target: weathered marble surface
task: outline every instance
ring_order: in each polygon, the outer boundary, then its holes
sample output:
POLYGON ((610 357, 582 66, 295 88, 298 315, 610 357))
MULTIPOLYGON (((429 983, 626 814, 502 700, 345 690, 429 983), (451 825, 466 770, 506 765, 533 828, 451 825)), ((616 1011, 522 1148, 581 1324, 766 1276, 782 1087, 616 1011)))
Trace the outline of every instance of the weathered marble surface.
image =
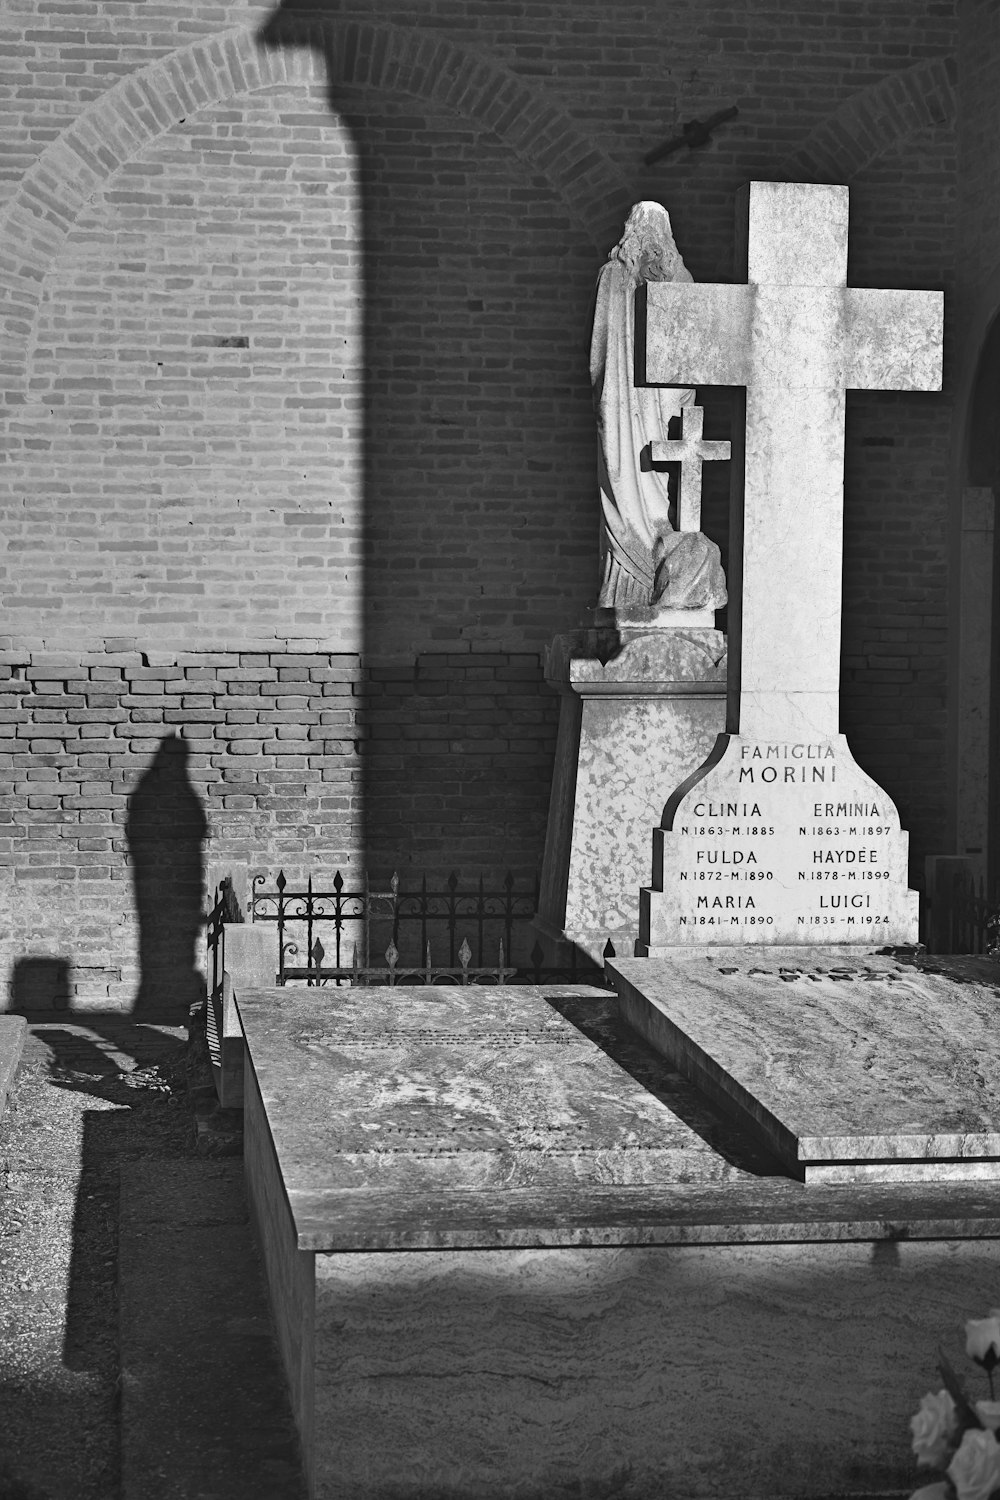
POLYGON ((726 638, 720 631, 693 627, 680 631, 659 631, 650 624, 622 627, 621 622, 571 631, 555 636, 545 654, 545 679, 556 688, 572 687, 580 696, 660 696, 713 694, 726 688, 726 638))
POLYGON ((667 958, 614 961, 610 966, 625 1018, 689 1078, 748 1122, 788 1169, 810 1180, 849 1181, 858 1177, 909 1180, 1000 1176, 1000 1056, 995 1045, 1000 969, 989 960, 950 966, 945 958, 930 962, 829 948, 814 949, 686 951, 667 958))
POLYGON ((845 186, 754 182, 738 213, 738 235, 747 253, 747 285, 650 283, 645 289, 645 381, 657 384, 737 385, 745 388, 744 464, 735 464, 730 546, 741 581, 730 606, 727 732, 703 766, 679 788, 658 834, 651 887, 644 892, 639 953, 657 954, 676 944, 716 942, 867 942, 866 923, 880 928, 875 940, 898 944, 917 940, 917 902, 906 886, 906 842, 890 800, 854 763, 839 731, 845 396, 846 389, 940 390, 943 302, 941 292, 848 288, 848 192, 845 186), (823 869, 822 822, 858 824, 841 836, 842 860, 872 858, 871 885, 818 885, 837 868, 823 869), (856 816, 818 811, 826 805, 879 809, 856 816), (723 809, 697 826, 696 805, 723 809), (696 890, 698 879, 724 881, 724 885, 696 890), (879 829, 871 843, 861 823, 879 829))
POLYGON ((660 630, 664 631, 704 629, 716 629, 716 608, 692 609, 679 609, 656 605, 620 605, 613 607, 596 607, 587 613, 594 629, 645 632, 660 630))
POLYGON ((679 786, 669 800, 653 839, 653 881, 641 894, 638 954, 658 957, 679 946, 703 946, 707 943, 896 945, 918 941, 918 894, 908 888, 908 839, 891 798, 855 763, 844 735, 822 740, 759 742, 742 735, 721 735, 704 766, 679 786))
POLYGON ((583 1009, 610 1029, 613 998, 598 990, 546 994, 533 987, 436 986, 427 988, 251 991, 237 1001, 288 1194, 364 1189, 382 1193, 527 1188, 723 1179, 737 1174, 656 1092, 657 1059, 638 1041, 631 1044, 645 1075, 637 1078, 561 1012, 583 1009))
MULTIPOLYGON (((264 990, 238 997, 261 1119, 247 1125, 248 1138, 263 1131, 281 1177, 299 1249, 308 1250, 769 1242, 897 1237, 903 1224, 908 1238, 993 1236, 1000 1225, 1000 1207, 987 1184, 803 1186, 749 1125, 735 1121, 619 1018, 615 996, 582 987, 517 988, 513 1007, 505 1006, 510 989, 437 987, 354 993, 372 998, 367 1031, 333 991, 264 990), (470 1068, 456 1121, 455 1068, 470 1068), (408 1035, 415 1039, 411 1065, 397 1066, 408 1035), (540 1069, 552 1084, 552 1107, 539 1091, 540 1069), (393 1127, 385 1143, 370 1127, 378 1122, 393 1127), (343 1025, 343 1048, 327 1043, 343 1025)), ((613 962, 617 970, 648 972, 653 961, 613 962)), ((974 985, 980 967, 966 960, 974 985)))
POLYGON ((639 929, 638 889, 650 881, 652 827, 660 821, 665 803, 674 787, 706 757, 722 725, 726 676, 725 638, 718 631, 687 628, 680 630, 585 630, 555 637, 546 660, 546 679, 563 694, 540 895, 539 928, 547 937, 568 939, 598 962, 609 939, 618 954, 632 954, 639 929))
POLYGON ((244 1166, 250 1215, 266 1274, 271 1309, 292 1410, 294 1414, 310 1496, 315 1494, 314 1400, 315 1392, 315 1256, 299 1248, 287 1194, 259 1086, 250 1058, 246 1054, 244 1098, 244 1166))
MULTIPOLYGON (((635 292, 649 281, 691 281, 673 239, 668 213, 660 204, 648 200, 634 205, 621 238, 599 274, 591 329, 590 372, 594 391, 600 454, 598 469, 603 522, 599 604, 610 607, 660 604, 677 610, 722 608, 726 601, 726 589, 718 545, 700 532, 700 462, 717 456, 713 445, 698 456, 698 505, 689 489, 687 506, 679 497, 677 530, 670 524, 670 476, 647 463, 651 439, 670 445, 671 422, 694 402, 695 392, 658 388, 635 382, 635 292)), ((689 431, 684 455, 693 463, 694 433, 689 431)), ((700 434, 700 416, 692 422, 700 434)))
POLYGON ((544 990, 446 989, 357 992, 357 1008, 327 990, 269 991, 236 997, 247 1038, 246 1169, 282 1350, 314 1494, 328 1500, 437 1500, 441 1497, 647 1500, 650 1495, 775 1497, 900 1492, 913 1474, 906 1421, 928 1385, 939 1339, 949 1348, 1000 1268, 1000 1203, 980 1184, 812 1187, 772 1174, 775 1163, 617 1018, 614 997, 580 987, 544 990), (558 1113, 570 1078, 592 1090, 563 1122, 583 1126, 568 1149, 540 1140, 541 1170, 525 1172, 525 1141, 492 1111, 524 1106, 529 1123, 540 1102, 529 1077, 522 1090, 507 1077, 533 1049, 546 1053, 558 1113), (509 1172, 476 1166, 478 1186, 457 1187, 463 1172, 426 1173, 423 1142, 455 1109, 453 1066, 464 1053, 472 1059, 464 1095, 475 1094, 468 1120, 490 1122, 490 1149, 471 1133, 458 1154, 511 1159, 509 1172), (352 1147, 378 1100, 380 1118, 398 1124, 402 1107, 417 1134, 389 1168, 360 1181, 352 1147), (653 1180, 618 1180, 613 1163, 646 1144, 687 1141, 691 1152, 664 1149, 653 1180), (382 1066, 405 1035, 414 1040, 414 1090, 382 1066), (601 1067, 578 1069, 583 1048, 601 1054, 601 1067), (581 1171, 602 1151, 612 1171, 581 1171), (373 1028, 389 1026, 384 1052, 373 1028))
POLYGON ((909 1494, 919 1481, 909 1446, 908 1420, 925 1391, 940 1384, 934 1366, 939 1339, 958 1360, 964 1315, 983 1304, 983 1287, 995 1285, 1000 1263, 997 1244, 860 1244, 444 1252, 316 1256, 316 1493, 324 1500, 506 1500, 515 1495, 537 1500, 771 1499, 909 1494))
POLYGON ((677 494, 677 530, 682 531, 699 531, 701 527, 702 469, 706 462, 731 461, 731 442, 707 440, 704 435, 704 409, 695 404, 680 409, 680 433, 675 439, 655 440, 650 444, 650 458, 653 463, 676 463, 679 467, 679 480, 677 494))
POLYGON ((847 287, 849 193, 846 186, 753 182, 738 209, 737 235, 748 251, 746 285, 652 281, 645 288, 645 380, 651 384, 733 385, 746 387, 743 506, 735 506, 730 547, 741 556, 742 589, 730 606, 730 730, 761 741, 829 738, 839 729, 845 389, 940 390, 943 295, 935 291, 883 290, 847 287))

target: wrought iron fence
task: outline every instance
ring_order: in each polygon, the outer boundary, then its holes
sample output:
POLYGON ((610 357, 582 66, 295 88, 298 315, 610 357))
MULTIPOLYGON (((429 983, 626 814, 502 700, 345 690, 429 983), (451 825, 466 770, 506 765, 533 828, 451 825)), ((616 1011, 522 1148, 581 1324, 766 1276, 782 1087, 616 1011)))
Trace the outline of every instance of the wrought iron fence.
MULTIPOLYGON (((520 890, 509 871, 499 890, 487 888, 481 877, 473 890, 461 889, 457 875, 449 875, 444 889, 430 889, 425 876, 416 889, 404 890, 395 873, 385 889, 373 889, 365 875, 360 889, 348 890, 339 870, 326 889, 316 889, 311 876, 304 890, 291 890, 282 870, 269 888, 265 875, 254 875, 248 917, 253 923, 274 922, 276 929, 278 983, 315 985, 473 983, 603 982, 603 970, 572 949, 566 966, 546 965, 544 949, 529 925, 538 907, 538 883, 520 890)), ((615 956, 609 942, 604 956, 615 956)))
POLYGON ((211 960, 210 993, 214 995, 221 991, 222 979, 221 961, 223 928, 226 923, 244 923, 245 917, 231 879, 228 875, 222 877, 212 894, 214 900, 205 917, 207 952, 211 960))

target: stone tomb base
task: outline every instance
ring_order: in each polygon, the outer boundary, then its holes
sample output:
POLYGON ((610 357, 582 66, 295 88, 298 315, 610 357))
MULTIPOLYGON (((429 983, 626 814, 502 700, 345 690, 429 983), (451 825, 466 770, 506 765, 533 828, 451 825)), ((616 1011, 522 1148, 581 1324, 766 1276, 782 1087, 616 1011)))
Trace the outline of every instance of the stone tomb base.
POLYGON ((721 948, 679 951, 670 958, 620 960, 610 965, 625 1019, 696 1086, 743 1122, 789 1173, 808 1182, 1000 1180, 1000 1060, 996 1045, 1000 966, 987 958, 919 958, 902 950, 859 954, 855 948, 721 948))
POLYGON ((614 998, 593 989, 439 987, 411 991, 258 991, 236 996, 246 1040, 246 1175, 312 1493, 327 1500, 651 1497, 889 1495, 915 1484, 907 1421, 924 1391, 937 1387, 937 1343, 961 1364, 962 1321, 987 1307, 1000 1270, 1000 1207, 991 1184, 810 1185, 794 1180, 621 1022, 614 998))

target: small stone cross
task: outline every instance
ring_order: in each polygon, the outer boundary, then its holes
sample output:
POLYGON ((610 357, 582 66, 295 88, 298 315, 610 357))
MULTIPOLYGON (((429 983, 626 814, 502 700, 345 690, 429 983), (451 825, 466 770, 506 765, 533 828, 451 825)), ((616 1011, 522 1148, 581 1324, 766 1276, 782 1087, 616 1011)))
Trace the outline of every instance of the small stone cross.
POLYGON ((698 532, 701 528, 702 468, 704 462, 723 461, 730 458, 731 446, 729 442, 705 440, 703 434, 704 409, 698 406, 681 407, 680 419, 681 427, 678 438, 665 441, 652 441, 650 445, 652 462, 672 462, 680 464, 680 477, 677 500, 677 531, 682 532, 698 532))
POLYGON ((745 454, 734 442, 734 472, 743 474, 743 505, 734 504, 731 530, 729 731, 764 740, 789 740, 836 735, 839 728, 845 390, 854 389, 939 390, 944 299, 940 292, 847 287, 848 188, 842 186, 752 182, 746 207, 747 283, 740 285, 656 281, 645 285, 645 322, 638 297, 636 340, 639 374, 648 384, 746 387, 745 454))

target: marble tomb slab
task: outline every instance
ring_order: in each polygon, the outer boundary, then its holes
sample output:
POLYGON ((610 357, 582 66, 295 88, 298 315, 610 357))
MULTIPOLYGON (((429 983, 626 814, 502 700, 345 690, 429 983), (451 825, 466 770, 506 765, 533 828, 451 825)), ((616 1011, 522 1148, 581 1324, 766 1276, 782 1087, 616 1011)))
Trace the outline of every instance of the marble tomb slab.
POLYGON ((698 1087, 747 1126, 793 1175, 809 1183, 936 1181, 1000 1178, 1000 1054, 996 1045, 1000 968, 990 959, 919 958, 915 955, 799 946, 780 949, 726 948, 679 950, 667 958, 612 960, 608 966, 619 993, 623 1017, 698 1087))
POLYGON ((668 1072, 647 1045, 633 1037, 628 1066, 611 1057, 614 997, 598 989, 541 990, 534 987, 431 986, 396 989, 252 990, 237 998, 246 1041, 292 1208, 351 1191, 383 1194, 388 1201, 438 1192, 604 1187, 659 1182, 727 1180, 739 1175, 695 1129, 669 1107, 655 1074, 668 1072))
POLYGON ((649 1495, 787 1497, 900 1493, 913 1476, 907 1421, 925 1387, 938 1340, 951 1350, 959 1319, 997 1275, 1000 1211, 994 1183, 807 1185, 780 1174, 777 1162, 621 1020, 615 995, 583 987, 492 989, 446 987, 389 991, 263 990, 235 994, 246 1037, 245 1163, 251 1207, 311 1491, 316 1500, 438 1500, 441 1495, 579 1500, 581 1494, 648 1500, 649 1495), (375 1123, 403 1130, 392 1147, 372 1144, 375 1123))

